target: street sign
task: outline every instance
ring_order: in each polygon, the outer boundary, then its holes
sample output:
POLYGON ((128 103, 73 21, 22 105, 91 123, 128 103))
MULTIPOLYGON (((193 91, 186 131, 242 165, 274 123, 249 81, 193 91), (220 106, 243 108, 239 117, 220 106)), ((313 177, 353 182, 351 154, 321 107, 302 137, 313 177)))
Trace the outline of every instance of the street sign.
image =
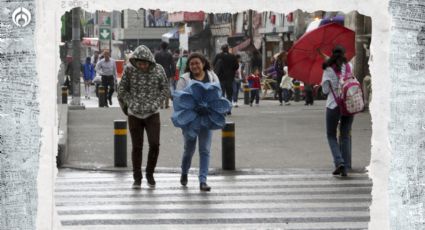
POLYGON ((100 28, 99 31, 99 36, 100 40, 110 40, 111 36, 111 29, 109 28, 100 28))

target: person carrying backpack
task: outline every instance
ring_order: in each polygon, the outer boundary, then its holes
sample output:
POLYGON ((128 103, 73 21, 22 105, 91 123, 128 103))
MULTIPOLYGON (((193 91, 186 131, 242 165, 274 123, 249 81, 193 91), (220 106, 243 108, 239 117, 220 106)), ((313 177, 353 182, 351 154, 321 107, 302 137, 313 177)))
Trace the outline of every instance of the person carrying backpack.
MULTIPOLYGON (((347 84, 340 84, 345 79, 349 78, 345 76, 351 76, 351 68, 345 56, 345 50, 342 46, 337 46, 333 49, 331 57, 326 60, 323 64, 322 90, 324 94, 327 94, 326 109, 326 126, 327 138, 334 161, 335 169, 331 174, 336 175, 347 176, 347 170, 351 168, 351 129, 354 117, 354 113, 347 113, 343 107, 350 99, 343 98, 343 89, 347 88, 347 84), (337 129, 339 123, 340 133, 339 144, 337 137, 337 129)), ((356 98, 358 95, 354 95, 356 98)))

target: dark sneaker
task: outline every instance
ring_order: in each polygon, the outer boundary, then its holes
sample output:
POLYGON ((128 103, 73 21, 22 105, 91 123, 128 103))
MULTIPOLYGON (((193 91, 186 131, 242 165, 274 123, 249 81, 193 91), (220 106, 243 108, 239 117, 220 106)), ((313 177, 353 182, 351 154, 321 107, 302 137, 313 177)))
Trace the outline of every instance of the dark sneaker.
POLYGON ((200 190, 202 191, 209 192, 211 189, 212 188, 205 183, 200 183, 200 190))
POLYGON ((146 178, 149 186, 152 187, 153 187, 157 184, 156 183, 154 179, 153 174, 146 174, 146 178))
POLYGON ((141 180, 136 180, 138 181, 134 181, 133 186, 132 184, 132 189, 141 189, 141 180))
POLYGON ((186 174, 182 174, 181 177, 180 181, 182 186, 186 186, 188 182, 188 175, 186 174))
POLYGON ((332 175, 340 175, 344 170, 345 172, 344 165, 340 164, 342 165, 337 166, 333 172, 332 171, 332 175))
POLYGON ((340 173, 340 176, 345 177, 347 177, 347 170, 344 166, 340 173))

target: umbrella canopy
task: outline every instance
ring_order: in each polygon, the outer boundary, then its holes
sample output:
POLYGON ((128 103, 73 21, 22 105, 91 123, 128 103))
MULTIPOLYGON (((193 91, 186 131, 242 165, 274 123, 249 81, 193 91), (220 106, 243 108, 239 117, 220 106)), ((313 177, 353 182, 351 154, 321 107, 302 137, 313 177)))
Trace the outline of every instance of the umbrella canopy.
POLYGON ((224 128, 225 123, 225 119, 224 115, 231 110, 231 103, 223 97, 219 83, 203 83, 196 81, 191 81, 191 83, 184 89, 180 91, 175 91, 173 95, 173 103, 174 111, 171 118, 174 126, 182 128, 184 135, 190 139, 195 139, 202 127, 211 130, 224 128))
POLYGON ((297 40, 289 51, 287 60, 289 75, 293 78, 309 84, 320 84, 323 72, 322 68, 322 64, 324 61, 323 57, 319 54, 318 49, 320 49, 326 56, 331 56, 332 50, 335 46, 339 45, 345 48, 345 55, 348 61, 355 55, 355 32, 347 28, 335 23, 330 23, 304 34, 298 41, 297 40))

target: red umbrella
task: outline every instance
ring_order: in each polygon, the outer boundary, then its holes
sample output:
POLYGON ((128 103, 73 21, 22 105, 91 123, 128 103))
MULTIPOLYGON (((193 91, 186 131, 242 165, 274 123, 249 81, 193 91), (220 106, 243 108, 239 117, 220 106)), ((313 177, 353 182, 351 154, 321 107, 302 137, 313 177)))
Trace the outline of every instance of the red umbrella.
POLYGON ((331 56, 332 50, 335 46, 339 45, 345 48, 345 56, 349 61, 355 54, 355 32, 347 28, 335 23, 332 23, 321 26, 316 29, 306 33, 299 40, 295 42, 291 49, 289 50, 287 59, 289 76, 293 78, 309 84, 320 84, 321 82, 323 72, 322 67, 324 60, 317 50, 320 49, 326 56, 331 56))

